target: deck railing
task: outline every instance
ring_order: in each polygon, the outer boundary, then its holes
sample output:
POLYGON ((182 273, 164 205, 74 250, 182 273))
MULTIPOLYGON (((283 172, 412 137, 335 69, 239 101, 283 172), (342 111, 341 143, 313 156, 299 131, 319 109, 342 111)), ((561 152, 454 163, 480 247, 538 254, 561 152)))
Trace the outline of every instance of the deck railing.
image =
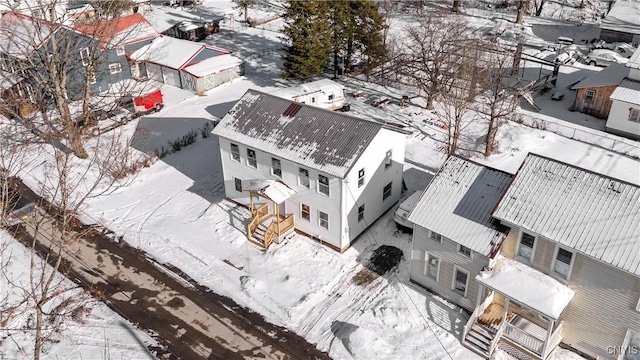
POLYGON ((505 322, 502 322, 499 327, 495 335, 490 344, 489 352, 489 356, 491 356, 492 355, 501 339, 502 336, 505 329, 505 324, 509 324, 505 322))
POLYGON ((485 299, 474 311, 469 319, 467 323, 463 328, 463 334, 462 338, 465 339, 468 333, 475 322, 484 312, 489 305, 493 302, 494 296, 494 292, 491 292, 491 294, 485 298, 485 299))
POLYGON ((289 230, 294 227, 294 218, 293 214, 288 214, 284 219, 279 222, 279 234, 277 235, 281 235, 283 234, 289 230))
POLYGON ((275 239, 294 227, 294 219, 293 214, 288 214, 284 219, 280 220, 275 220, 270 224, 268 228, 265 232, 264 239, 264 247, 267 248, 275 239))
POLYGON ((247 226, 247 237, 251 240, 253 233, 265 216, 268 216, 268 204, 265 203, 253 211, 252 215, 253 217, 249 224, 247 226))
POLYGON ((505 337, 526 349, 539 356, 543 356, 544 341, 509 323, 505 323, 504 332, 504 337, 505 337))
POLYGON ((264 234, 264 245, 265 249, 269 247, 269 246, 276 237, 277 231, 277 221, 275 220, 271 222, 271 223, 267 229, 264 234))

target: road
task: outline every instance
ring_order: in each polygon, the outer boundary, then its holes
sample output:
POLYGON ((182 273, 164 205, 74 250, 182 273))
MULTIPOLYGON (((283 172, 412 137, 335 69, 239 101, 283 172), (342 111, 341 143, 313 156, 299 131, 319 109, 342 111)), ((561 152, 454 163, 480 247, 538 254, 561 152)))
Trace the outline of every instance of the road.
MULTIPOLYGON (((160 269, 136 250, 125 245, 115 243, 96 231, 90 231, 88 235, 65 246, 64 256, 65 266, 70 267, 73 277, 87 289, 98 290, 106 304, 139 327, 155 334, 155 338, 170 351, 166 356, 172 359, 329 359, 328 355, 318 350, 299 336, 265 321, 260 315, 239 306, 230 299, 223 297, 160 269)), ((47 229, 54 225, 52 218, 41 209, 36 217, 44 217, 39 223, 39 249, 56 248, 58 242, 41 235, 53 233, 47 229)), ((35 226, 30 222, 17 228, 15 234, 18 239, 28 243, 33 236, 35 226)))

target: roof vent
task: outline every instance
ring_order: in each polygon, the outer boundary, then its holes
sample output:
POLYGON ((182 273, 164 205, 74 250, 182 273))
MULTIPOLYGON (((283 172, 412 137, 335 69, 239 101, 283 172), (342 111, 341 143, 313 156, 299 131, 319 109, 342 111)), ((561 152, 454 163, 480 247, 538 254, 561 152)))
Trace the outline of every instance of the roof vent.
POLYGON ((283 113, 284 116, 288 116, 292 117, 296 115, 298 111, 302 108, 302 105, 293 103, 291 103, 283 113))

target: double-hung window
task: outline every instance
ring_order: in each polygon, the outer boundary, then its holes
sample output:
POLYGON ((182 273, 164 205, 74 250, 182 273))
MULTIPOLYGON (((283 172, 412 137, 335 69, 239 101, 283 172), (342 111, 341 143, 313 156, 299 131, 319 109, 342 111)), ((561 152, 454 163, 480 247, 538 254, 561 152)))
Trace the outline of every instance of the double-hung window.
POLYGON ((383 201, 390 197, 391 195, 392 187, 392 183, 390 183, 386 185, 383 190, 383 201))
POLYGON ((430 232, 430 238, 435 241, 439 243, 442 243, 442 235, 438 233, 431 231, 430 232))
POLYGON ((459 245, 458 250, 459 253, 467 257, 471 258, 471 249, 466 247, 462 245, 459 245))
POLYGON ((535 236, 522 231, 518 248, 517 255, 526 259, 532 261, 533 254, 535 242, 535 236))
POLYGON ((321 211, 319 211, 318 215, 319 215, 318 219, 319 223, 320 226, 328 230, 329 228, 329 218, 328 214, 321 211))
POLYGON ((241 179, 235 178, 234 177, 234 181, 235 189, 236 191, 241 192, 243 191, 242 184, 242 183, 241 179))
POLYGON ((328 196, 330 195, 329 182, 329 180, 327 176, 322 175, 318 175, 318 192, 322 193, 328 196))
POLYGON ((430 254, 427 254, 426 268, 425 271, 426 276, 434 280, 438 281, 439 268, 440 260, 439 258, 430 254))
POLYGON ((304 186, 302 187, 310 188, 309 170, 303 168, 299 168, 299 185, 304 186))
POLYGON ((89 65, 90 61, 90 52, 88 47, 85 47, 80 49, 80 56, 82 61, 82 65, 85 66, 89 65))
POLYGON ((282 176, 281 162, 279 159, 273 158, 272 159, 272 174, 276 176, 281 178, 282 176))
POLYGON ((640 122, 640 109, 632 108, 630 108, 629 111, 629 116, 628 120, 631 121, 636 122, 640 122))
POLYGON ((364 220, 364 216, 365 206, 364 204, 358 207, 358 221, 360 221, 364 220))
POLYGON ((305 204, 301 204, 301 218, 306 220, 309 221, 310 221, 310 206, 305 204))
POLYGON ((109 68, 110 74, 116 74, 121 72, 122 70, 121 64, 119 63, 113 63, 109 65, 109 68))
POLYGON ((257 168, 257 159, 255 150, 249 149, 247 149, 247 165, 254 168, 257 168))
POLYGON ((358 187, 362 187, 364 185, 365 179, 365 169, 363 168, 364 169, 360 169, 358 173, 358 187))
POLYGON ((455 266, 454 277, 452 286, 452 290, 456 292, 465 297, 467 296, 467 292, 469 276, 469 273, 455 266))
POLYGON ((231 143, 230 146, 231 154, 231 158, 235 161, 240 162, 241 160, 239 146, 236 144, 231 143))
POLYGON ((556 255, 554 260, 553 271, 559 275, 563 278, 568 280, 570 273, 575 254, 572 252, 562 248, 558 246, 556 255))

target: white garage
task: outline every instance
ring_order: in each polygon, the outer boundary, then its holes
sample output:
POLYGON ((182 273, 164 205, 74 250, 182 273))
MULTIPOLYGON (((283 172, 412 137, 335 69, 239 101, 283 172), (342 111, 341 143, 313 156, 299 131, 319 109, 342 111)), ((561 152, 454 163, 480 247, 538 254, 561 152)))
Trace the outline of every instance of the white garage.
POLYGON ((133 61, 146 63, 149 78, 170 85, 191 90, 197 93, 202 93, 222 84, 244 75, 244 61, 232 55, 230 51, 210 45, 164 36, 155 39, 149 44, 139 49, 129 56, 133 61))

